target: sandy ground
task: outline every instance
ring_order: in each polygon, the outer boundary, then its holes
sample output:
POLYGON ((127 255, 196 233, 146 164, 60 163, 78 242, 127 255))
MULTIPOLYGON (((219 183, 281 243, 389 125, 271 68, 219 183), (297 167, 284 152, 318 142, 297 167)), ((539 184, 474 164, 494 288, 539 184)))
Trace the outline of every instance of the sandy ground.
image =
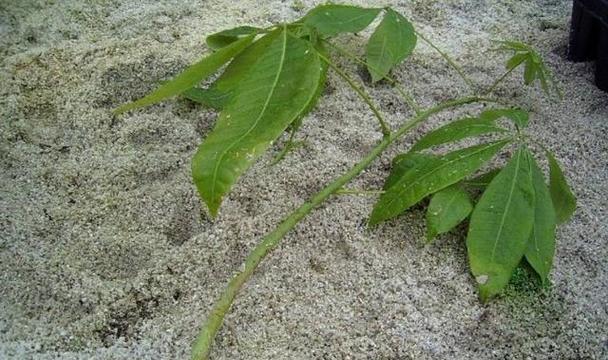
MULTIPOLYGON (((299 137, 308 142, 275 167, 268 166, 280 147, 276 146, 244 176, 224 203, 219 218, 210 221, 190 180, 190 160, 199 142, 212 125, 216 114, 183 101, 171 101, 115 119, 109 111, 120 103, 139 97, 207 51, 203 35, 240 24, 264 25, 296 18, 315 5, 310 1, 183 1, 179 0, 17 1, 3 0, 0 9, 0 359, 177 359, 187 357, 189 346, 214 299, 251 248, 283 216, 364 155, 380 137, 371 114, 335 76, 331 75, 326 93, 316 110, 307 118, 299 137)), ((559 228, 557 254, 550 289, 513 284, 505 297, 480 305, 467 267, 463 228, 441 237, 435 245, 423 247, 424 227, 422 207, 371 231, 363 226, 375 199, 344 196, 330 200, 298 226, 256 272, 228 316, 211 355, 215 359, 608 359, 608 295, 607 250, 608 94, 597 91, 592 82, 593 64, 572 64, 565 60, 570 2, 558 0, 514 1, 390 1, 390 5, 408 15, 422 31, 455 56, 478 83, 489 84, 502 70, 503 57, 488 51, 490 39, 515 38, 530 42, 540 50, 562 84, 566 96, 561 104, 549 102, 534 88, 520 88, 520 73, 498 90, 509 101, 531 108, 533 115, 532 133, 556 152, 580 201, 573 221, 559 228)), ((421 44, 412 58, 394 73, 424 106, 465 93, 466 88, 437 55, 421 44)), ((393 155, 406 149, 416 137, 412 135, 393 148, 353 183, 354 188, 380 187, 393 155)), ((411 114, 388 87, 383 85, 370 89, 394 127, 411 114)), ((469 107, 437 116, 414 135, 474 109, 469 107)), ((361 52, 367 32, 361 37, 346 36, 342 39, 351 50, 361 52)), ((362 76, 356 67, 342 61, 343 66, 362 76)), ((363 5, 388 5, 370 0, 363 5)))

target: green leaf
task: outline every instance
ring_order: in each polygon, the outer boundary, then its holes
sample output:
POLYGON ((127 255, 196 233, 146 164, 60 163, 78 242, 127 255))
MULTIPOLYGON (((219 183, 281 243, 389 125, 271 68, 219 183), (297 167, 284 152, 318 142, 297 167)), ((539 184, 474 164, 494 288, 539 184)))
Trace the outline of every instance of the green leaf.
POLYGON ((548 159, 550 172, 550 190, 551 196, 556 213, 557 223, 560 224, 568 221, 573 214, 576 208, 576 197, 572 192, 561 169, 559 164, 551 152, 545 152, 548 159))
POLYGON ((461 180, 475 171, 496 154, 496 153, 511 140, 501 140, 496 142, 474 146, 449 153, 440 157, 429 157, 428 161, 422 162, 405 172, 401 178, 390 180, 395 183, 386 189, 375 206, 370 217, 369 224, 372 226, 382 221, 395 217, 427 196, 461 180))
POLYGON ((468 256, 471 270, 479 286, 480 297, 484 301, 500 292, 508 283, 512 273, 523 257, 534 222, 534 192, 530 167, 530 154, 528 150, 521 147, 499 174, 495 177, 481 197, 471 216, 467 241, 468 256))
POLYGON ((547 186, 542 172, 534 160, 530 155, 532 174, 532 183, 535 194, 534 219, 533 229, 529 238, 525 255, 528 262, 540 277, 544 284, 547 279, 552 266, 555 249, 556 216, 549 190, 547 186))
POLYGON ((470 214, 473 209, 473 205, 467 192, 463 190, 457 185, 453 185, 439 191, 433 195, 429 204, 426 217, 427 223, 427 241, 431 242, 438 234, 442 234, 450 231, 465 219, 470 214))
POLYGON ((378 8, 364 8, 346 5, 336 5, 331 4, 327 5, 320 5, 311 10, 303 19, 304 24, 315 28, 321 36, 328 37, 334 36, 340 33, 356 33, 366 28, 376 17, 381 10, 378 8))
POLYGON ((494 178, 502 169, 493 169, 476 177, 471 179, 466 180, 462 181, 465 186, 473 188, 485 189, 491 182, 494 178))
POLYGON ((478 118, 467 118, 455 121, 428 133, 424 136, 412 147, 411 151, 418 151, 438 145, 450 142, 454 142, 466 138, 494 132, 505 132, 508 131, 496 126, 496 118, 484 117, 478 118))
POLYGON ((222 48, 231 44, 236 41, 243 36, 255 34, 263 30, 259 28, 250 26, 240 26, 234 28, 221 31, 208 36, 206 39, 207 45, 212 49, 216 50, 222 48))
POLYGON ((192 88, 181 94, 191 100, 221 111, 233 97, 234 91, 243 79, 266 51, 269 45, 278 37, 282 30, 278 29, 263 36, 252 44, 233 59, 219 78, 207 89, 192 88))
POLYGON ((232 44, 213 53, 187 68, 172 80, 165 83, 148 95, 136 101, 122 105, 113 112, 119 114, 136 108, 150 105, 161 101, 167 98, 178 95, 183 92, 195 86, 201 81, 214 73, 223 65, 240 52, 250 45, 255 36, 251 35, 232 43, 232 44))
POLYGON ((529 115, 526 111, 516 108, 507 108, 503 109, 492 109, 484 111, 479 115, 479 119, 485 119, 491 121, 493 121, 499 118, 504 117, 509 119, 516 125, 521 129, 527 127, 529 120, 529 115))
POLYGON ((421 164, 426 162, 433 161, 437 159, 437 157, 433 155, 421 153, 413 153, 409 153, 403 154, 397 156, 393 159, 391 172, 388 177, 387 177, 383 186, 383 190, 386 190, 394 185, 397 181, 403 177, 408 170, 415 168, 421 164))
POLYGON ((233 98, 222 111, 215 127, 200 146, 193 160, 192 167, 194 181, 211 214, 216 215, 222 199, 239 177, 281 134, 307 107, 317 92, 321 69, 321 62, 317 53, 309 42, 292 37, 284 28, 251 68, 248 76, 241 80, 233 98))
POLYGON ((368 70, 372 77, 372 82, 376 82, 382 79, 389 73, 392 68, 400 63, 411 54, 416 45, 417 39, 414 29, 411 23, 400 14, 391 9, 387 9, 383 19, 370 38, 367 44, 366 54, 368 70))

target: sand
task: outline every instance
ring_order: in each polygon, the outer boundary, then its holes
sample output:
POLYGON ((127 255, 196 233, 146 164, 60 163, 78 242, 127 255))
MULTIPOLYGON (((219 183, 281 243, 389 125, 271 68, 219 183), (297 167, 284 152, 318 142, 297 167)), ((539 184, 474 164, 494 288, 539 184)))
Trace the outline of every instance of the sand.
MULTIPOLYGON (((190 158, 215 120, 215 113, 182 101, 170 101, 114 119, 111 108, 142 95, 208 51, 203 41, 205 34, 242 24, 267 26, 275 22, 293 20, 315 5, 313 1, 151 1, 101 0, 93 2, 71 1, 1 1, 0 11, 0 359, 179 359, 188 357, 189 348, 208 310, 228 279, 257 241, 289 212, 367 153, 380 138, 373 116, 335 75, 330 76, 328 90, 297 136, 307 142, 275 166, 268 166, 281 147, 277 144, 237 183, 216 220, 210 220, 190 180, 190 158)), ((521 87, 521 72, 498 89, 506 100, 532 109, 531 133, 555 151, 579 200, 573 220, 559 228, 557 252, 550 288, 541 289, 522 280, 510 286, 506 295, 485 305, 480 303, 467 264, 463 227, 424 247, 424 210, 422 206, 371 231, 364 227, 375 197, 344 196, 332 198, 297 226, 262 265, 239 296, 218 337, 212 353, 212 359, 606 359, 608 355, 607 193, 608 151, 608 95, 593 86, 593 64, 573 64, 565 60, 571 3, 563 0, 509 1, 420 1, 356 2, 367 6, 389 4, 410 17, 416 26, 462 63, 475 82, 487 85, 503 71, 504 56, 489 51, 491 39, 514 38, 529 42, 541 51, 566 93, 563 102, 547 101, 536 88, 521 87)), ((435 53, 422 43, 411 58, 393 73, 424 106, 466 93, 466 86, 435 53)), ((407 148, 421 132, 480 108, 472 106, 440 114, 392 148, 351 184, 357 188, 379 188, 389 169, 391 157, 407 148)), ((385 84, 369 89, 394 127, 412 115, 385 84)), ((367 33, 340 38, 346 47, 361 54, 367 33)), ((339 63, 360 78, 367 77, 357 67, 343 60, 339 63)))

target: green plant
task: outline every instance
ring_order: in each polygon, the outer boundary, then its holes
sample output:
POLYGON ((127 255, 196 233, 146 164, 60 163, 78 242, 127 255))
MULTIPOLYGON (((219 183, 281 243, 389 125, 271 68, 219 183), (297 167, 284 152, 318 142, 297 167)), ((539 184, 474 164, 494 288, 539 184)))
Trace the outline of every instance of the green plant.
MULTIPOLYGON (((323 5, 315 8, 298 21, 262 29, 246 26, 223 31, 209 36, 206 43, 215 51, 145 97, 116 109, 117 113, 152 104, 177 95, 219 110, 220 114, 215 126, 200 146, 191 164, 195 183, 212 216, 216 216, 223 198, 238 179, 265 150, 286 131, 290 132, 289 140, 277 161, 294 145, 294 137, 306 113, 314 107, 325 85, 328 69, 332 70, 350 86, 369 107, 377 119, 383 138, 364 158, 290 214, 254 248, 212 309, 194 345, 193 359, 203 359, 208 356, 212 342, 237 293, 263 259, 295 225, 317 206, 333 195, 360 193, 344 187, 392 144, 409 131, 438 112, 473 103, 499 104, 500 100, 490 97, 497 85, 520 64, 525 64, 524 77, 526 85, 538 78, 543 89, 548 92, 549 73, 538 54, 528 46, 517 42, 501 42, 503 49, 516 51, 507 64, 507 72, 486 90, 481 90, 448 55, 416 31, 408 20, 392 9, 364 8, 341 5, 323 5), (391 70, 409 56, 415 48, 418 37, 438 51, 474 91, 481 94, 455 99, 422 110, 412 98, 390 75, 391 70), (361 86, 331 60, 330 51, 367 66, 374 83, 383 80, 388 81, 416 114, 397 129, 391 129, 372 100, 361 86), (368 41, 365 61, 333 43, 330 38, 343 33, 356 33, 366 28, 383 11, 384 17, 368 41), (223 73, 207 88, 196 87, 201 81, 225 66, 223 73)), ((524 132, 528 123, 528 113, 522 109, 500 107, 485 110, 478 115, 454 121, 423 136, 408 153, 397 155, 382 190, 360 191, 366 194, 380 194, 369 220, 370 227, 397 216, 427 197, 431 198, 427 214, 428 240, 449 231, 470 216, 467 244, 470 266, 478 285, 481 299, 485 301, 503 289, 520 263, 527 261, 543 281, 547 280, 554 253, 556 223, 566 221, 574 212, 575 200, 553 155, 524 132), (508 146, 514 146, 513 155, 505 166, 477 176, 477 172, 508 146), (539 146, 546 151, 550 167, 549 187, 531 149, 539 146), (464 140, 476 140, 476 145, 438 154, 429 151, 435 147, 464 140), (473 196, 475 192, 482 192, 478 200, 473 196)))

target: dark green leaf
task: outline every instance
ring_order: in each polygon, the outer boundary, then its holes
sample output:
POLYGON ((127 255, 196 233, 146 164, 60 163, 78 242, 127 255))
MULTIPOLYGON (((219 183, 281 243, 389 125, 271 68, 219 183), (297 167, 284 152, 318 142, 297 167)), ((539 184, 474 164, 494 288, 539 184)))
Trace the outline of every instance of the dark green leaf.
POLYGON ((395 66, 400 63, 411 54, 416 44, 417 38, 412 24, 400 14, 391 9, 387 9, 383 19, 370 38, 367 45, 366 54, 368 69, 372 77, 372 81, 376 82, 384 78, 390 71, 395 66))
POLYGON ((463 184, 468 187, 475 188, 485 189, 499 172, 502 170, 500 169, 493 169, 489 171, 478 176, 474 178, 463 181, 463 184))
POLYGON ((303 21, 307 25, 315 28, 321 36, 330 37, 342 33, 356 33, 366 28, 375 18, 381 10, 377 8, 364 8, 346 5, 336 5, 331 4, 327 5, 321 5, 314 8, 304 17, 303 21))
POLYGON ((576 197, 572 192, 560 167, 559 164, 551 152, 547 152, 546 155, 549 161, 550 175, 550 190, 551 196, 556 213, 557 223, 560 224, 568 221, 573 214, 576 208, 576 197))
POLYGON ((214 73, 223 65, 240 52, 250 45, 255 36, 251 35, 232 43, 232 44, 213 53, 186 69, 172 80, 165 83, 148 95, 136 101, 121 106, 113 111, 116 115, 136 108, 150 105, 161 101, 167 98, 178 95, 183 92, 195 86, 201 81, 214 73))
POLYGON ((533 229, 529 238, 525 255, 528 262, 540 277, 543 282, 546 282, 552 265, 555 249, 556 216, 551 197, 542 172, 532 157, 530 157, 532 169, 532 182, 535 194, 534 219, 533 229))
POLYGON ((496 118, 486 117, 482 117, 478 118, 467 118, 455 121, 428 133, 424 136, 413 146, 411 151, 418 151, 438 145, 450 142, 454 142, 465 138, 495 132, 505 132, 506 130, 496 126, 496 118))
POLYGON ((403 177, 408 170, 415 168, 421 164, 427 162, 436 160, 438 158, 436 156, 427 154, 419 153, 413 153, 409 153, 403 154, 396 156, 393 160, 391 172, 388 177, 387 177, 383 186, 383 190, 386 190, 394 185, 397 181, 403 177))
POLYGON ((221 92, 214 88, 206 89, 196 87, 185 91, 180 95, 185 98, 192 101, 206 106, 217 110, 221 110, 225 105, 230 98, 230 93, 226 92, 221 92))
POLYGON ((467 192, 463 190, 457 185, 453 185, 439 191, 432 196, 427 212, 426 221, 427 219, 427 241, 430 242, 439 234, 446 233, 455 227, 465 219, 472 212, 473 205, 467 192))
POLYGON ((479 115, 479 119, 494 120, 503 117, 510 119, 516 125, 520 128, 524 129, 523 128, 527 127, 529 120, 529 116, 527 112, 523 110, 516 108, 505 109, 492 109, 484 111, 479 115))
POLYGON ((317 91, 322 67, 318 54, 309 42, 291 36, 283 29, 267 48, 260 58, 250 70, 249 75, 243 78, 236 89, 234 97, 223 110, 214 129, 200 146, 193 160, 192 167, 194 181, 202 197, 207 204, 212 216, 216 215, 222 199, 239 177, 281 134, 309 105, 317 91))
POLYGON ((230 29, 226 30, 210 35, 205 39, 209 47, 215 50, 222 48, 238 40, 240 37, 253 34, 256 34, 263 29, 249 26, 240 26, 230 29))
POLYGON ((402 177, 396 180, 392 179, 394 184, 385 191, 375 206, 370 217, 369 224, 374 225, 382 221, 395 217, 427 196, 461 180, 475 171, 496 154, 510 140, 501 140, 496 142, 474 146, 449 153, 440 157, 430 157, 428 161, 417 164, 412 168, 404 173, 402 177))
POLYGON ((490 184, 473 211, 469 225, 467 240, 468 254, 471 270, 479 286, 480 297, 484 301, 501 291, 508 283, 512 273, 523 257, 534 222, 534 192, 530 167, 530 154, 528 150, 522 147, 517 151, 509 162, 490 184))

